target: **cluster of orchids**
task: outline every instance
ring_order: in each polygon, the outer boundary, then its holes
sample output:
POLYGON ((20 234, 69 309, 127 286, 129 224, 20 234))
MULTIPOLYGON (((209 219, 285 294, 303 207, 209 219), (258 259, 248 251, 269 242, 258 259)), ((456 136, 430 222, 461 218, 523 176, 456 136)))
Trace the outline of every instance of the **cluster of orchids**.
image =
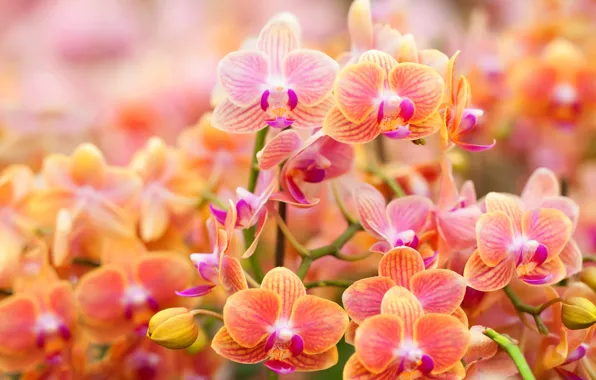
POLYGON ((346 380, 385 379, 596 378, 596 269, 574 240, 580 207, 562 191, 560 179, 550 169, 540 168, 532 173, 519 195, 491 192, 478 199, 473 181, 457 186, 452 161, 459 149, 479 155, 495 146, 495 141, 477 141, 476 127, 484 113, 472 99, 472 85, 457 69, 458 52, 450 57, 435 49, 418 49, 413 36, 373 22, 369 0, 354 0, 347 15, 352 48, 335 60, 322 52, 302 47, 300 24, 291 13, 272 16, 254 41, 220 60, 214 110, 180 135, 176 147, 152 137, 127 166, 111 166, 96 146, 82 143, 71 155, 53 154, 45 158, 39 174, 24 166, 12 165, 0 173, 0 291, 0 375, 28 379, 199 379, 260 378, 330 369, 346 380), (396 170, 389 149, 437 150, 437 167, 396 170))

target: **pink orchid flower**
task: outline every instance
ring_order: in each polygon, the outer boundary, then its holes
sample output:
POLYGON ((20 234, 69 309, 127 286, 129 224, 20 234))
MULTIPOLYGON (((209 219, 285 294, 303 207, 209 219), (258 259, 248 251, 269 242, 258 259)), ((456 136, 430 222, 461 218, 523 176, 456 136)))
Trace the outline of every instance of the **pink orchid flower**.
POLYGON ((298 128, 312 128, 320 126, 325 115, 332 105, 331 91, 338 69, 338 64, 322 52, 300 48, 300 37, 298 33, 297 21, 291 15, 285 14, 272 18, 261 31, 257 41, 257 50, 241 50, 229 54, 220 61, 218 69, 220 83, 227 94, 227 99, 218 103, 214 110, 212 122, 215 127, 233 133, 251 133, 269 126, 276 128, 285 128, 291 126, 298 128))
POLYGON ((336 345, 343 335, 348 323, 348 318, 344 310, 334 302, 311 295, 307 295, 303 284, 296 274, 283 267, 277 267, 266 274, 259 289, 242 290, 228 298, 223 311, 224 325, 213 338, 212 347, 217 353, 235 362, 253 364, 265 361, 265 366, 278 373, 290 373, 296 371, 312 371, 326 369, 337 363, 338 357, 336 345))
POLYGON ((357 64, 348 65, 339 74, 335 84, 335 96, 337 104, 327 115, 323 123, 323 129, 326 134, 339 141, 352 144, 369 142, 382 133, 389 138, 415 140, 432 134, 439 130, 443 120, 437 111, 443 98, 444 82, 440 74, 431 67, 416 63, 407 62, 399 63, 388 54, 377 50, 371 50, 362 55, 357 64))
POLYGON ((520 199, 511 195, 496 193, 489 193, 485 200, 487 212, 480 217, 476 226, 478 249, 471 256, 464 269, 464 275, 472 288, 483 291, 491 291, 500 289, 509 284, 514 275, 526 283, 536 285, 547 285, 555 283, 564 278, 566 274, 565 266, 560 256, 564 248, 568 246, 573 228, 571 220, 561 211, 550 208, 537 208, 524 212, 523 205, 520 199))
POLYGON ((238 259, 227 254, 230 247, 236 223, 236 208, 230 200, 230 210, 225 221, 224 228, 219 228, 214 220, 210 219, 207 224, 213 246, 213 252, 209 253, 194 253, 189 256, 191 260, 197 269, 200 276, 209 283, 189 288, 185 290, 176 292, 179 296, 186 297, 199 297, 209 293, 218 285, 221 285, 228 293, 232 294, 240 290, 247 289, 248 285, 241 263, 238 259))
POLYGON ((366 231, 381 241, 374 244, 369 250, 373 252, 385 253, 395 247, 406 246, 417 249, 420 242, 420 238, 425 229, 430 212, 433 207, 432 201, 426 197, 414 195, 397 198, 386 204, 383 195, 372 186, 362 183, 354 191, 355 202, 361 222, 366 231))
POLYGON ((319 202, 318 196, 323 182, 330 179, 336 178, 349 172, 354 158, 354 150, 352 146, 341 143, 327 136, 318 131, 305 141, 296 131, 288 130, 280 133, 271 140, 258 155, 260 168, 266 170, 270 169, 286 160, 280 175, 282 191, 272 195, 271 199, 289 203, 297 206, 308 207, 313 206, 319 202))

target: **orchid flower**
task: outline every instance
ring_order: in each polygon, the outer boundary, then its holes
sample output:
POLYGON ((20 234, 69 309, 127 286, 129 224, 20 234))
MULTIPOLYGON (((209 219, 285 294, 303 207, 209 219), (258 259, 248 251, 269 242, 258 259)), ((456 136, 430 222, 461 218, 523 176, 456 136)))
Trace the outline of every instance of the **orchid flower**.
POLYGON ((559 256, 570 240, 572 229, 572 223, 568 217, 559 210, 548 208, 539 208, 524 212, 523 206, 520 199, 511 195, 495 193, 489 193, 485 198, 487 213, 479 218, 476 228, 478 249, 472 255, 466 265, 464 275, 472 288, 483 291, 490 291, 500 289, 509 284, 514 275, 528 284, 545 285, 556 283, 565 277, 566 273, 565 265, 559 256))
POLYGON ((300 38, 294 17, 284 14, 272 18, 261 31, 257 41, 257 51, 243 50, 231 53, 222 59, 218 67, 219 80, 228 97, 216 105, 212 121, 215 127, 231 133, 251 133, 269 126, 276 128, 285 128, 291 126, 298 128, 310 128, 319 127, 326 113, 331 107, 333 102, 330 96, 339 65, 322 52, 300 48, 300 38))
POLYGON ((361 184, 354 191, 355 202, 361 222, 366 231, 380 240, 369 249, 373 252, 385 253, 395 247, 406 246, 417 249, 426 226, 433 205, 429 198, 414 195, 397 198, 386 204, 383 195, 373 187, 367 184, 361 184))
POLYGON ((370 317, 363 321, 356 331, 354 343, 356 353, 348 360, 343 373, 345 379, 363 379, 386 378, 396 379, 417 377, 432 378, 451 370, 461 370, 460 360, 467 351, 469 340, 468 327, 454 316, 436 313, 426 313, 418 299, 406 289, 400 286, 394 286, 384 294, 380 307, 382 313, 370 317))
POLYGON ((441 123, 441 116, 436 112, 442 100, 444 89, 444 83, 439 73, 430 67, 411 62, 399 63, 386 53, 372 49, 362 55, 357 64, 348 65, 338 75, 334 92, 337 104, 327 115, 323 123, 323 129, 326 134, 341 142, 353 144, 371 141, 381 133, 390 138, 415 140, 430 135, 439 130, 441 123))
POLYGON ((140 219, 140 234, 142 239, 147 242, 155 241, 164 235, 173 215, 187 214, 196 207, 197 199, 204 184, 192 171, 179 151, 167 147, 161 139, 154 137, 149 140, 144 150, 139 151, 133 158, 130 167, 139 174, 144 181, 144 188, 141 196, 140 219))
POLYGON ((176 305, 177 299, 175 292, 188 286, 192 279, 192 266, 184 259, 171 252, 141 254, 134 258, 129 258, 124 262, 104 265, 84 275, 80 280, 75 292, 76 297, 83 322, 89 332, 99 341, 110 341, 124 333, 136 330, 144 335, 147 324, 151 316, 161 309, 176 305))
POLYGON ((344 310, 334 302, 307 294, 301 279, 287 268, 278 267, 267 273, 262 282, 261 288, 243 290, 229 297, 224 307, 224 325, 214 337, 212 347, 217 353, 235 362, 253 364, 265 361, 267 367, 279 373, 290 373, 296 371, 310 371, 326 369, 337 363, 338 357, 336 345, 343 335, 348 323, 348 318, 344 310))

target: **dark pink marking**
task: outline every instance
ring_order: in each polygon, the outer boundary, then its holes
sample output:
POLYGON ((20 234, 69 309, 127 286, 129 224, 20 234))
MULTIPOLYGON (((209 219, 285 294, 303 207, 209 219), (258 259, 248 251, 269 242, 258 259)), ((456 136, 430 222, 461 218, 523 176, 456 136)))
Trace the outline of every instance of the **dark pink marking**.
POLYGON ((279 374, 287 374, 295 372, 296 368, 293 366, 289 364, 279 360, 269 360, 264 363, 266 367, 279 374))
POLYGON ((212 215, 214 216, 218 223, 223 224, 224 226, 227 215, 227 211, 217 208, 211 204, 210 203, 209 208, 210 210, 212 215))
POLYGON ((382 101, 379 106, 379 108, 377 116, 377 120, 379 124, 381 123, 384 117, 384 101, 382 101))
POLYGON ((201 285, 194 287, 182 291, 178 291, 174 292, 179 296, 186 297, 199 297, 209 293, 216 286, 213 284, 208 284, 204 285, 201 285))
POLYGON ((400 106, 399 117, 407 123, 412 117, 415 111, 415 106, 413 102, 408 98, 403 98, 400 103, 400 106))
POLYGON ((296 93, 291 89, 290 88, 287 92, 288 96, 288 103, 287 103, 291 111, 292 110, 298 105, 298 97, 296 93))
POLYGON ((539 244, 539 245, 534 253, 531 260, 532 262, 536 263, 536 266, 540 266, 548 257, 548 251, 547 247, 542 244, 539 244))
POLYGON ((265 346, 265 350, 270 350, 274 346, 277 336, 277 331, 274 331, 268 338, 265 346))
POLYGON ((429 355, 425 354, 421 357, 421 362, 419 366, 418 365, 418 370, 424 375, 426 375, 430 373, 434 368, 434 361, 429 355))
POLYGON ((426 269, 433 265, 435 262, 438 256, 438 251, 434 251, 433 255, 429 257, 424 258, 423 261, 426 269))
POLYGON ((291 352, 293 356, 297 356, 301 354, 303 352, 304 348, 304 341, 302 337, 301 339, 301 335, 295 334, 291 339, 290 347, 289 347, 291 352))
POLYGON ((260 104, 261 107, 263 111, 267 111, 267 110, 269 107, 268 98, 270 94, 270 92, 271 91, 267 90, 265 91, 264 91, 261 97, 260 104))

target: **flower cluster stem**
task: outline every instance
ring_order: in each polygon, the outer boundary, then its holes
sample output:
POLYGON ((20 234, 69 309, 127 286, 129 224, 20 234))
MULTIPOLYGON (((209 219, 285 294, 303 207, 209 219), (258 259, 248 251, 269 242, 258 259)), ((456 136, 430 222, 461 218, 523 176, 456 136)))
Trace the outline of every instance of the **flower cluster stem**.
POLYGON ((519 313, 524 313, 528 314, 532 316, 535 322, 537 328, 539 332, 543 335, 549 335, 549 331, 542 319, 540 315, 549 307, 554 304, 558 302, 562 302, 561 298, 554 298, 543 304, 536 306, 529 305, 520 300, 510 287, 506 286, 503 290, 515 308, 519 313))
MULTIPOLYGON (((286 235, 282 229, 281 223, 278 223, 277 229, 277 233, 275 253, 275 266, 280 267, 284 265, 285 253, 285 245, 286 241, 285 237, 286 235)), ((287 204, 283 202, 279 202, 278 216, 281 221, 287 228, 286 220, 287 218, 287 204)))
POLYGON ((190 314, 194 316, 201 315, 210 316, 223 321, 223 315, 219 313, 208 310, 200 309, 195 309, 190 312, 190 314))
POLYGON ((380 170, 374 167, 366 167, 365 171, 376 176, 388 185, 397 197, 403 197, 407 195, 404 190, 397 181, 384 173, 380 170))
POLYGON ((502 348, 511 358, 518 369, 521 377, 525 380, 535 380, 535 377, 530 368, 523 354, 517 345, 512 342, 511 340, 492 329, 488 327, 484 332, 485 335, 490 338, 502 348))
POLYGON ((318 281, 310 282, 304 284, 307 290, 308 289, 319 287, 334 287, 347 288, 353 284, 354 283, 353 281, 345 280, 322 280, 318 281))

